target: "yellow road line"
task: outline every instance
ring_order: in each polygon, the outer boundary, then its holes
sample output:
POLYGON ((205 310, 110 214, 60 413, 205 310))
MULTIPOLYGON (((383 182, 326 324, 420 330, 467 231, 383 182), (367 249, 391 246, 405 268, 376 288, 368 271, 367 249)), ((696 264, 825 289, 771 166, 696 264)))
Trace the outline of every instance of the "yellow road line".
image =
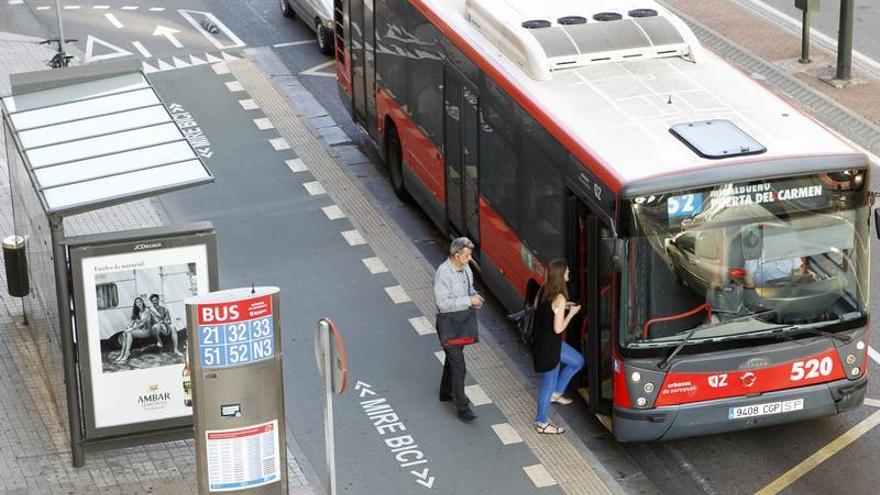
POLYGON ((880 423, 880 411, 877 411, 837 438, 827 444, 812 455, 754 494, 756 495, 775 495, 784 489, 832 456, 869 431, 880 423))

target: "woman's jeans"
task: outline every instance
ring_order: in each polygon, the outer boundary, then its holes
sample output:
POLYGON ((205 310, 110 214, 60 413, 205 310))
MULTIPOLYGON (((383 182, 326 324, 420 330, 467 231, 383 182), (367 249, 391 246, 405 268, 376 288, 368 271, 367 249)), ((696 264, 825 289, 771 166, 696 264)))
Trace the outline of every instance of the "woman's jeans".
POLYGON ((547 372, 541 373, 541 383, 537 407, 536 423, 544 424, 549 422, 549 410, 553 393, 563 393, 566 389, 571 379, 584 366, 584 358, 577 350, 565 342, 562 342, 560 362, 555 368, 547 372))

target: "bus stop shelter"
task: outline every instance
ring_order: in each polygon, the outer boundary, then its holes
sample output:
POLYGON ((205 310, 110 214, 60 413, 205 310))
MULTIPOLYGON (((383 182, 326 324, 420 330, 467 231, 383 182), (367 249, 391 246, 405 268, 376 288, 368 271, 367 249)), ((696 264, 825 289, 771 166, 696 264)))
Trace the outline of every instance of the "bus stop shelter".
MULTIPOLYGON (((107 63, 56 70, 12 75, 12 95, 0 99, 9 170, 15 234, 25 239, 28 275, 31 282, 30 294, 23 298, 24 313, 35 332, 43 332, 49 345, 40 348, 41 357, 46 363, 56 404, 66 404, 74 466, 84 465, 84 447, 95 439, 109 444, 122 438, 177 429, 182 430, 191 425, 191 418, 153 422, 145 429, 135 425, 107 430, 110 434, 98 434, 102 430, 88 427, 88 409, 82 387, 87 374, 81 363, 82 352, 76 348, 85 323, 80 320, 72 274, 70 233, 69 218, 165 193, 211 182, 215 180, 176 124, 156 90, 134 64, 107 63)), ((174 228, 138 232, 126 240, 126 232, 103 233, 105 242, 146 241, 174 235, 174 228)), ((211 259, 207 271, 212 274, 211 289, 216 288, 216 249, 210 224, 182 230, 209 237, 211 259)), ((78 238, 74 245, 88 245, 88 236, 78 238)))

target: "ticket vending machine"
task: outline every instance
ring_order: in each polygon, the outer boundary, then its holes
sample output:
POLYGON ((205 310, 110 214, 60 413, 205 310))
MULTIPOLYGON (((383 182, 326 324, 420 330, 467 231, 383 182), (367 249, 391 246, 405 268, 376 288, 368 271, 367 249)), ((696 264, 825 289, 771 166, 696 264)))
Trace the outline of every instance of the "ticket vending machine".
POLYGON ((253 494, 287 494, 286 434, 283 398, 281 338, 279 290, 276 286, 225 290, 192 297, 186 300, 188 341, 189 375, 184 371, 184 389, 191 378, 199 493, 231 492, 253 494))

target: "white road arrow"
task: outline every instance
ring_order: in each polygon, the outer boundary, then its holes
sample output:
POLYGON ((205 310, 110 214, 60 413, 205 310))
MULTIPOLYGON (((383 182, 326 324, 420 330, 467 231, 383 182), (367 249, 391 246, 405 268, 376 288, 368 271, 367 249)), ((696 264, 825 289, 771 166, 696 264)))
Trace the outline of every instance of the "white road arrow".
POLYGON ((179 30, 160 25, 157 25, 153 33, 153 36, 164 36, 174 47, 178 48, 182 48, 183 46, 176 38, 173 34, 181 32, 179 30))
POLYGON ((371 390, 371 385, 358 380, 355 386, 355 390, 360 390, 359 398, 363 398, 367 395, 376 395, 376 393, 371 390))
POLYGON ((434 481, 436 477, 432 476, 428 477, 429 468, 424 468, 421 472, 413 470, 409 472, 417 477, 417 483, 418 483, 430 489, 431 489, 434 481))

